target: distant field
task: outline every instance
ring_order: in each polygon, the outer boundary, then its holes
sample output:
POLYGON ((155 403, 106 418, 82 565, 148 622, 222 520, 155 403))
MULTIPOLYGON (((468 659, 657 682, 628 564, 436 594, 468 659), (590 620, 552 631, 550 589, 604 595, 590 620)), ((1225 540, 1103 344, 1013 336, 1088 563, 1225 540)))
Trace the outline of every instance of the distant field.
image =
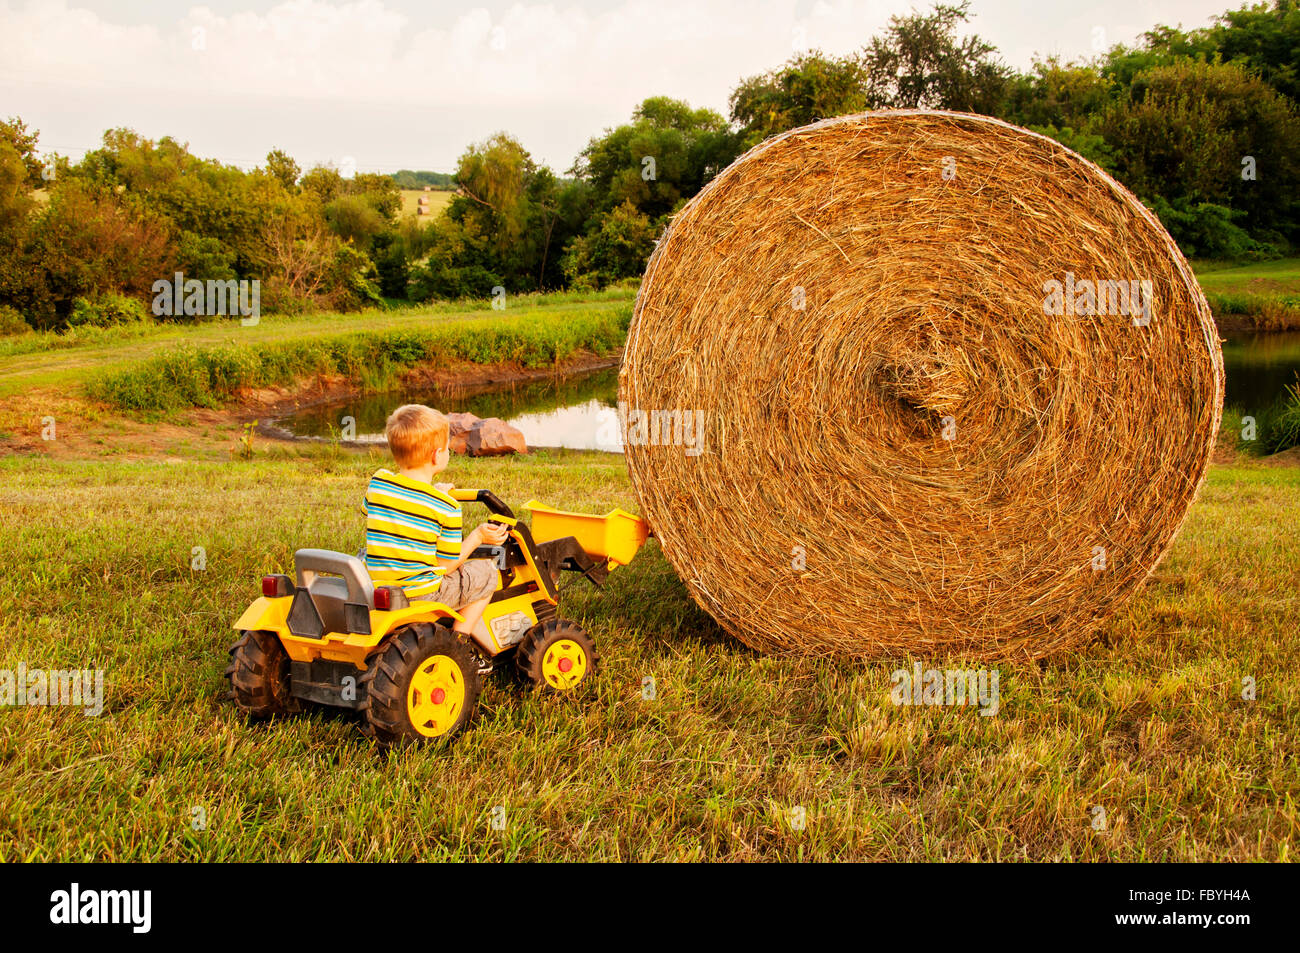
POLYGON ((1290 258, 1274 261, 1225 266, 1216 262, 1193 262, 1193 269, 1205 293, 1241 294, 1246 293, 1271 294, 1300 294, 1300 258, 1290 258))
POLYGON ((432 190, 428 192, 417 189, 401 189, 402 203, 401 216, 416 216, 420 196, 425 196, 429 198, 431 213, 422 217, 423 222, 430 223, 450 204, 455 192, 432 190))

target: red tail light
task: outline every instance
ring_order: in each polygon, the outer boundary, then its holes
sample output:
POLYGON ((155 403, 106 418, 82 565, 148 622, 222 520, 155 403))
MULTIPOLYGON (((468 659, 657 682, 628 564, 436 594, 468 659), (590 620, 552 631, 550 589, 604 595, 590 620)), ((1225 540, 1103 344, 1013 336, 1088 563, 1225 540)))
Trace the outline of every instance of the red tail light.
POLYGON ((374 609, 381 611, 391 611, 404 609, 409 607, 410 601, 404 589, 399 586, 375 587, 374 594, 374 609))
POLYGON ((270 575, 262 577, 261 590, 264 597, 271 598, 281 598, 291 595, 293 591, 292 580, 286 575, 270 575))

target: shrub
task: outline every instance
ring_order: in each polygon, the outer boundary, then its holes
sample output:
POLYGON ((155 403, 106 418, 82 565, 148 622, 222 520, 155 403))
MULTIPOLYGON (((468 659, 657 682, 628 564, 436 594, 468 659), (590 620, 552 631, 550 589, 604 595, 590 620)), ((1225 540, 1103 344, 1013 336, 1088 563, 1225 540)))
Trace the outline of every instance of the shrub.
POLYGON ((325 281, 325 288, 321 297, 328 308, 342 312, 356 311, 369 306, 382 305, 375 267, 369 256, 348 244, 339 244, 334 250, 325 281))
POLYGON ((111 327, 124 324, 152 321, 151 317, 143 304, 132 298, 110 292, 91 298, 79 297, 75 299, 67 322, 69 327, 111 327))
POLYGON ((501 277, 481 265, 471 265, 458 267, 445 265, 440 262, 430 261, 411 269, 410 296, 413 300, 424 302, 437 298, 450 300, 466 298, 483 298, 491 296, 493 287, 503 286, 501 277))
POLYGON ((0 337, 13 336, 29 332, 33 330, 20 313, 11 307, 0 305, 0 337))

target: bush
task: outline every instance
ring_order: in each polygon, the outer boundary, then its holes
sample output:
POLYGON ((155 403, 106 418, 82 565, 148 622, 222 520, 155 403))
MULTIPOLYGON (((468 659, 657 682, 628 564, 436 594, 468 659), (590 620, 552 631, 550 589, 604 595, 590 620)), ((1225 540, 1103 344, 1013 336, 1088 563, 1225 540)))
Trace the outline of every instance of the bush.
POLYGON ((151 315, 138 300, 114 293, 106 293, 94 298, 79 297, 75 299, 67 322, 69 327, 112 327, 118 325, 152 321, 151 315))
POLYGON ((348 244, 340 244, 335 248, 327 273, 324 291, 321 296, 323 302, 329 309, 343 312, 356 311, 369 306, 382 305, 375 267, 369 256, 348 244))
POLYGON ((478 264, 458 267, 446 266, 439 262, 430 261, 411 269, 409 293, 412 300, 423 302, 437 298, 451 300, 466 298, 482 298, 491 297, 493 287, 504 286, 501 277, 478 264))
POLYGON ((1186 256, 1193 257, 1240 261, 1257 261, 1275 259, 1282 256, 1277 248, 1254 239, 1237 222, 1245 217, 1245 212, 1207 202, 1194 203, 1184 199, 1176 199, 1171 202, 1159 196, 1147 203, 1161 220, 1186 256))
POLYGON ((0 305, 0 337, 12 336, 30 332, 32 328, 18 311, 10 307, 0 305))
POLYGON ((376 266, 380 291, 384 297, 403 299, 407 297, 410 269, 406 252, 400 243, 394 242, 388 248, 377 255, 376 266))

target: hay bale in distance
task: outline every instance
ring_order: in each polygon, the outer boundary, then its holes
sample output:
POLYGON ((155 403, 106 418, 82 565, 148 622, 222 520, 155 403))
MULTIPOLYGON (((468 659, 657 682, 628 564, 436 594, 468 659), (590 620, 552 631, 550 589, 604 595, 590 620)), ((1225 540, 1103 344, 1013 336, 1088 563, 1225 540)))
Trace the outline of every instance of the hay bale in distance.
POLYGON ((627 410, 627 463, 642 512, 692 595, 725 628, 756 649, 866 657, 1033 658, 1078 645, 1139 588, 1171 544, 1206 473, 1221 414, 1224 369, 1215 324, 1190 267, 1152 213, 1096 166, 1052 140, 984 116, 912 110, 842 116, 775 136, 737 159, 678 213, 647 263, 620 375, 620 400, 627 410), (702 445, 694 451, 669 433, 670 411, 700 413, 702 445))

